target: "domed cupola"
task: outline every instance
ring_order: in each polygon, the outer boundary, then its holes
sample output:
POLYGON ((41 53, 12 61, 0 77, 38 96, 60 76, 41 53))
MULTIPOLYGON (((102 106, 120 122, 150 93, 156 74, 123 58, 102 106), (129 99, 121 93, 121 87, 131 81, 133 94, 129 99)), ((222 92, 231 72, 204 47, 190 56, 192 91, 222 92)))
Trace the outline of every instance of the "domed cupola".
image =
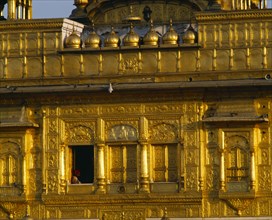
POLYGON ((159 37, 155 30, 153 26, 153 22, 151 19, 150 24, 150 29, 144 37, 143 39, 144 45, 146 45, 157 46, 158 44, 159 37))
POLYGON ((71 48, 76 49, 81 48, 81 39, 77 34, 75 30, 76 29, 74 29, 70 36, 68 36, 65 40, 65 47, 67 48, 71 48))
POLYGON ((94 23, 93 24, 92 31, 89 35, 85 41, 85 47, 88 48, 99 48, 100 46, 100 44, 101 40, 99 35, 95 32, 94 23))
POLYGON ((113 26, 111 32, 105 39, 104 42, 104 46, 107 47, 111 47, 115 48, 119 46, 120 39, 118 35, 115 32, 113 26))
POLYGON ((178 39, 179 37, 177 33, 174 29, 172 23, 172 18, 170 21, 170 25, 169 29, 165 34, 163 37, 163 44, 176 45, 178 43, 178 39))
POLYGON ((192 26, 190 25, 186 32, 185 33, 182 38, 183 43, 186 44, 194 44, 196 41, 196 33, 192 26))
POLYGON ((140 39, 138 34, 134 31, 134 28, 131 22, 130 29, 130 30, 124 38, 123 41, 124 46, 126 46, 137 47, 139 44, 139 39, 140 39))

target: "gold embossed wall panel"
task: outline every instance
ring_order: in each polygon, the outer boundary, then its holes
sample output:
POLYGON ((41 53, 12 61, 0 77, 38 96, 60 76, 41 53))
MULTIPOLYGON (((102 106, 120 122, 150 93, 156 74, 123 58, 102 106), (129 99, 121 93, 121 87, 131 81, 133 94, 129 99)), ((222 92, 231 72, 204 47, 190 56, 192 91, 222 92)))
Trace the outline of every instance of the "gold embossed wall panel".
POLYGON ((124 182, 124 171, 125 167, 123 158, 125 147, 117 146, 111 146, 110 149, 110 162, 111 160, 110 167, 110 182, 115 183, 120 183, 124 182))
POLYGON ((178 130, 180 126, 179 125, 179 121, 177 120, 166 119, 164 120, 149 120, 149 133, 151 142, 156 143, 174 143, 178 141, 179 135, 178 130))
POLYGON ((88 121, 84 120, 80 121, 76 120, 78 121, 65 121, 65 135, 62 135, 66 138, 65 142, 69 145, 80 145, 87 144, 85 145, 93 144, 95 139, 95 130, 96 122, 94 121, 88 121))
POLYGON ((185 181, 185 189, 188 190, 193 190, 193 191, 198 189, 199 166, 199 142, 198 131, 197 133, 198 127, 197 120, 198 120, 196 112, 198 108, 197 103, 186 103, 185 111, 183 117, 182 116, 183 125, 184 131, 183 129, 184 147, 184 159, 185 173, 184 177, 185 181))
MULTIPOLYGON (((218 70, 222 70, 226 71, 229 70, 229 50, 217 50, 216 53, 216 66, 214 66, 214 69, 218 70)), ((225 76, 219 76, 222 77, 227 77, 225 76)))
POLYGON ((151 52, 143 52, 142 54, 143 60, 142 64, 143 68, 143 72, 146 73, 154 73, 154 70, 156 73, 158 66, 158 57, 157 53, 153 52, 149 53, 151 52))
POLYGON ((42 58, 40 57, 31 57, 27 59, 27 76, 30 78, 34 77, 36 78, 42 76, 43 72, 42 62, 42 58))
POLYGON ((123 103, 125 104, 113 105, 103 105, 101 108, 101 114, 104 116, 110 115, 115 117, 120 116, 118 117, 124 118, 123 116, 128 114, 131 115, 140 114, 143 112, 142 107, 141 105, 137 104, 129 104, 123 103))
MULTIPOLYGON (((197 52, 193 50, 191 51, 181 51, 181 71, 195 71, 196 67, 196 62, 197 52), (185 61, 186 58, 186 63, 185 61)), ((205 66, 204 67, 205 69, 205 66)))
POLYGON ((119 57, 119 61, 118 59, 119 65, 119 73, 124 74, 137 74, 139 71, 140 64, 139 63, 140 61, 138 53, 125 53, 121 55, 120 53, 119 57))
POLYGON ((167 73, 176 72, 177 68, 177 53, 179 52, 162 52, 161 55, 162 55, 161 58, 162 56, 161 63, 161 67, 162 65, 161 71, 167 73))
POLYGON ((47 185, 46 185, 48 194, 49 193, 57 193, 59 188, 58 184, 59 180, 59 141, 60 136, 59 121, 58 117, 59 113, 59 108, 55 107, 52 107, 47 109, 46 114, 46 125, 44 129, 47 129, 44 131, 46 136, 45 150, 46 158, 44 158, 45 162, 44 172, 45 172, 44 177, 46 180, 47 185))
POLYGON ((61 76, 61 64, 60 57, 54 56, 46 56, 46 60, 45 71, 47 77, 61 76))
POLYGON ((131 183, 136 183, 138 178, 137 166, 138 164, 137 157, 138 159, 137 151, 137 147, 134 145, 127 145, 126 148, 126 182, 131 183))
POLYGON ((235 39, 236 41, 235 46, 238 47, 244 47, 246 42, 247 42, 246 40, 247 34, 246 36, 245 31, 248 29, 245 29, 245 24, 235 24, 235 39))
POLYGON ((81 105, 79 106, 66 106, 68 107, 63 106, 60 110, 60 115, 63 120, 69 119, 67 120, 75 120, 85 118, 83 119, 97 117, 99 109, 98 106, 88 105, 81 105))
POLYGON ((250 57, 249 64, 250 62, 250 69, 259 69, 261 65, 262 67, 263 55, 263 49, 261 48, 254 48, 249 51, 250 57))
POLYGON ((8 34, 8 55, 11 56, 15 56, 19 54, 20 54, 22 47, 21 41, 22 39, 22 34, 15 34, 11 33, 13 34, 8 34))
POLYGON ((27 33, 26 36, 26 43, 25 48, 26 46, 27 55, 31 56, 39 54, 37 53, 41 48, 38 47, 40 46, 38 42, 39 42, 40 38, 39 40, 39 34, 37 33, 27 33))
POLYGON ((213 50, 200 50, 201 57, 200 58, 200 67, 201 71, 205 71, 213 69, 212 68, 212 64, 213 60, 212 58, 213 54, 213 50))
POLYGON ((85 75, 98 75, 99 73, 99 55, 88 54, 84 54, 84 67, 85 75))
POLYGON ((60 217, 63 219, 77 219, 82 218, 83 220, 86 216, 85 211, 83 207, 64 207, 60 208, 60 217))
POLYGON ((22 78, 23 74, 22 73, 22 59, 20 58, 9 58, 8 61, 8 68, 7 77, 10 78, 22 78))
POLYGON ((214 191, 219 190, 220 167, 220 157, 218 141, 218 131, 219 130, 211 128, 207 130, 206 135, 206 162, 206 189, 210 191, 214 191))
POLYGON ((246 68, 246 50, 244 49, 235 49, 234 52, 234 69, 239 70, 247 69, 246 68))
POLYGON ((225 48, 229 48, 230 46, 231 37, 230 26, 229 24, 220 24, 219 27, 220 27, 219 38, 219 47, 225 48))
POLYGON ((113 53, 115 54, 108 54, 105 56, 103 56, 103 68, 102 75, 104 75, 117 74, 119 71, 119 67, 118 62, 119 64, 119 58, 117 53, 113 53), (108 65, 109 64, 111 65, 108 65))
POLYGON ((252 35, 250 36, 253 36, 251 46, 259 46, 260 44, 261 38, 262 40, 261 35, 261 23, 253 23, 249 26, 251 26, 252 35))
POLYGON ((69 54, 70 55, 66 55, 64 61, 65 67, 64 65, 65 76, 76 76, 80 75, 80 57, 79 55, 69 54), (74 65, 69 65, 72 64, 74 65))
POLYGON ((61 35, 57 32, 52 32, 54 33, 43 33, 44 41, 44 45, 43 45, 45 50, 48 51, 55 51, 61 48, 62 43, 61 39, 61 35))
MULTIPOLYGON (((7 63, 7 59, 6 58, 4 59, 0 59, 0 78, 3 79, 7 77, 7 68, 5 64, 6 61, 7 63)), ((0 43, 1 45, 1 41, 0 43)))
POLYGON ((267 44, 266 46, 270 47, 272 46, 272 42, 271 38, 272 34, 271 27, 272 29, 272 23, 268 22, 265 22, 266 30, 266 37, 265 41, 266 39, 266 44, 267 44))

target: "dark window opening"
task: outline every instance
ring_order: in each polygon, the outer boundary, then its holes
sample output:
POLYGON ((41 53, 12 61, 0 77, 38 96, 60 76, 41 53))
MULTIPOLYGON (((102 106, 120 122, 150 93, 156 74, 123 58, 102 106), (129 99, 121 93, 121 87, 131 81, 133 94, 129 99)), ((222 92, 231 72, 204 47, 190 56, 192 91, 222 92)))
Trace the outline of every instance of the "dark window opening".
POLYGON ((73 146, 72 148, 71 146, 72 154, 72 175, 76 176, 80 182, 81 183, 93 183, 94 179, 94 150, 93 146, 73 146))

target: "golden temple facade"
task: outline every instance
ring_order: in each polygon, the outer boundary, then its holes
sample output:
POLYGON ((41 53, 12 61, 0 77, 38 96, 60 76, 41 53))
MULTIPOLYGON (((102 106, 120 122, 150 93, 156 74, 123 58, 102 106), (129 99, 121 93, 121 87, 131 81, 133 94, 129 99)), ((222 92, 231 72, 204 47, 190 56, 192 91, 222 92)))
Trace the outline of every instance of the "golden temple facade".
POLYGON ((7 6, 7 18, 1 17, 0 26, 0 219, 98 219, 102 220, 215 219, 237 219, 272 219, 272 117, 271 113, 272 105, 272 12, 266 0, 224 0, 218 1, 200 0, 142 1, 108 0, 75 0, 75 8, 69 18, 59 19, 32 19, 32 1, 9 0, 0 2, 0 10, 7 6))

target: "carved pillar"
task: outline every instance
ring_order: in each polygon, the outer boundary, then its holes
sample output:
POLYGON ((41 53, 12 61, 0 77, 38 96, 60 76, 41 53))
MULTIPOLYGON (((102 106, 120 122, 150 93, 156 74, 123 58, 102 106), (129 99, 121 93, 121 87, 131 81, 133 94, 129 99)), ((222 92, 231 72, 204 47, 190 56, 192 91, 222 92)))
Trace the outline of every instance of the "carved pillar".
MULTIPOLYGON (((203 123, 200 123, 199 128, 199 154, 200 152, 199 161, 199 190, 203 190, 204 188, 204 181, 205 163, 204 165, 205 155, 204 157, 205 153, 204 149, 205 147, 205 138, 204 127, 203 123)), ((200 104, 198 107, 198 120, 201 121, 204 116, 204 108, 203 104, 200 104)))
POLYGON ((22 190, 23 192, 21 193, 26 194, 26 182, 27 176, 26 161, 26 155, 27 154, 23 153, 22 158, 23 159, 22 164, 22 190))
POLYGON ((106 191, 105 184, 105 167, 104 154, 105 144, 97 144, 97 166, 98 164, 97 169, 97 193, 105 193, 106 191))
POLYGON ((220 153, 221 153, 220 160, 220 190, 224 191, 225 189, 225 171, 224 156, 224 149, 222 149, 220 153))
POLYGON ((149 178, 148 165, 147 148, 148 144, 146 143, 142 143, 141 146, 141 169, 140 178, 141 176, 140 185, 140 192, 146 192, 146 193, 150 192, 149 187, 149 178))
POLYGON ((60 184, 61 192, 65 192, 65 188, 64 188, 66 184, 65 167, 65 150, 66 146, 63 142, 63 144, 61 144, 60 149, 59 164, 60 174, 60 184))
POLYGON ((26 19, 32 19, 32 1, 31 0, 27 0, 26 5, 26 19))
POLYGON ((251 170, 250 175, 251 181, 250 186, 251 190, 255 190, 256 173, 255 170, 255 153, 253 149, 250 153, 251 155, 251 167, 250 172, 251 170))
POLYGON ((204 154, 205 156, 204 149, 204 140, 205 142, 204 136, 204 132, 202 127, 200 130, 200 138, 199 136, 200 140, 199 139, 200 143, 200 148, 199 165, 199 189, 202 190, 204 189, 204 154))
POLYGON ((140 192, 148 193, 150 192, 149 183, 149 178, 148 159, 148 154, 147 149, 148 151, 148 145, 147 140, 149 135, 148 132, 148 121, 145 117, 141 117, 140 122, 140 138, 141 142, 140 149, 141 156, 140 183, 140 192))
POLYGON ((43 193, 46 193, 46 156, 45 158, 46 154, 46 146, 45 141, 46 143, 46 120, 47 122, 46 115, 46 110, 44 110, 42 111, 43 121, 43 126, 42 130, 43 130, 42 134, 43 138, 42 137, 43 142, 42 151, 42 179, 43 189, 43 193))

